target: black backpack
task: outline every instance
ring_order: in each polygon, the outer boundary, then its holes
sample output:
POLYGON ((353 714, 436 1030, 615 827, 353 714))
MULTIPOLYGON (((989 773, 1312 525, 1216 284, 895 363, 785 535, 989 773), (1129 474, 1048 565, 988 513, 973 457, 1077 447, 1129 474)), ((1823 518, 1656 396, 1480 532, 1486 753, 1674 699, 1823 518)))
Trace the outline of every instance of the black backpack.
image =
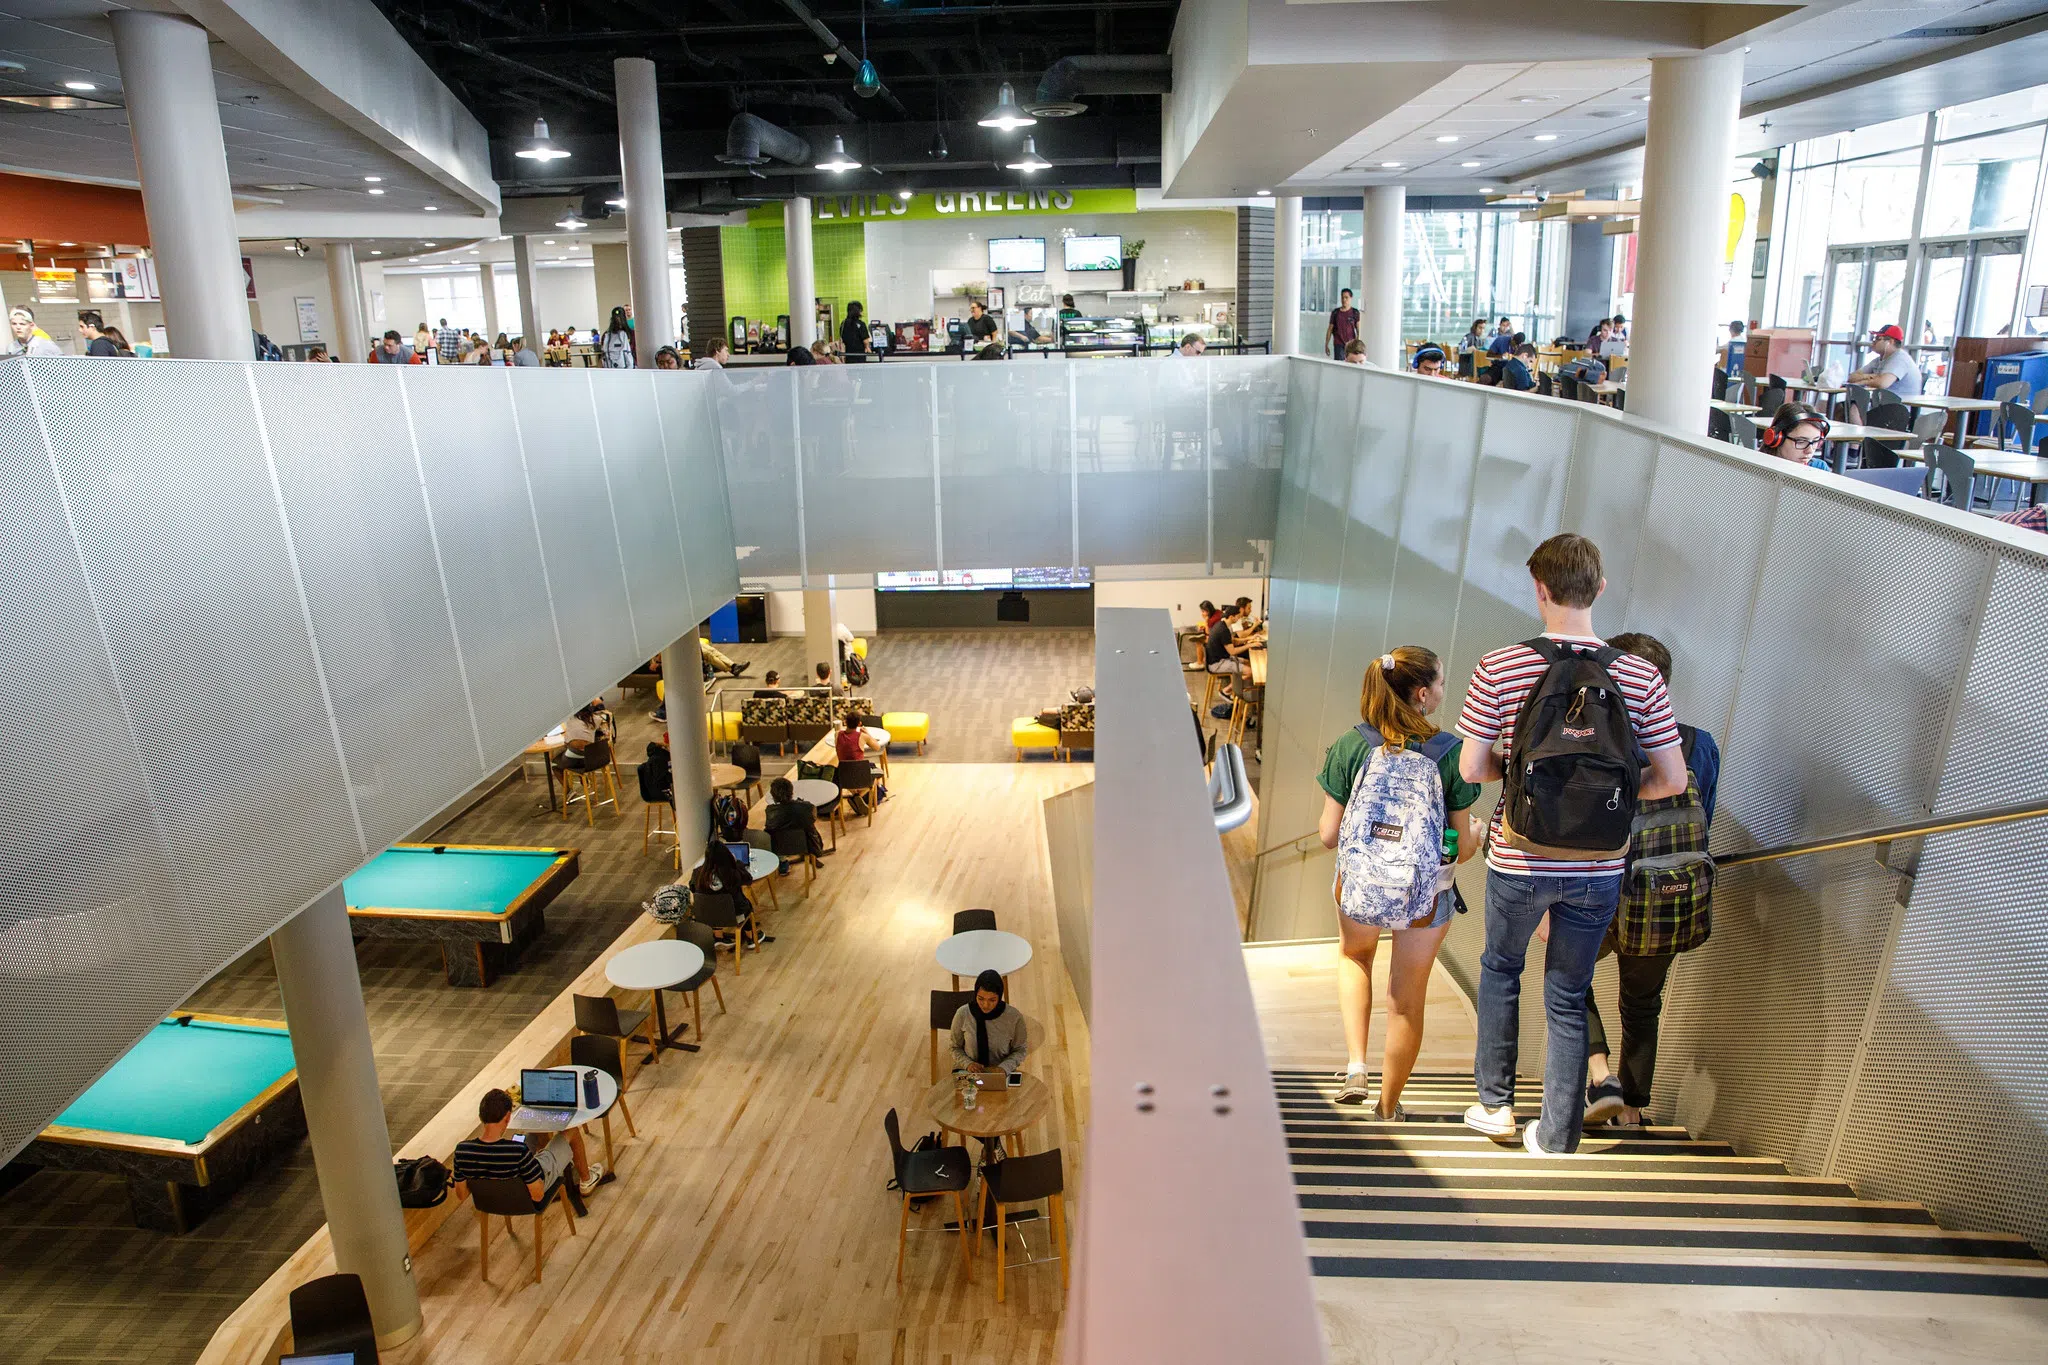
POLYGON ((401 1206, 408 1208, 424 1208, 437 1206, 446 1200, 450 1185, 450 1170, 432 1156, 398 1159, 393 1165, 401 1206))
MULTIPOLYGON (((935 1130, 920 1137, 909 1150, 914 1153, 940 1150, 943 1144, 940 1134, 935 1130)), ((930 1195, 913 1195, 909 1202, 910 1208, 914 1211, 919 1210, 938 1197, 935 1193, 930 1195)), ((898 1192, 901 1188, 893 1174, 884 1187, 889 1191, 898 1192)))
POLYGON ((1640 781, 1633 728, 1622 693, 1608 669, 1623 652, 1608 645, 1590 649, 1542 637, 1523 642, 1550 664, 1519 711, 1513 730, 1504 782, 1502 842, 1509 847, 1539 856, 1580 859, 1593 855, 1620 857, 1629 843, 1640 781))
POLYGON ((712 827, 722 842, 738 843, 744 840, 748 824, 747 810, 736 797, 728 793, 722 793, 711 800, 712 827))
POLYGON ((843 671, 847 683, 854 688, 866 687, 870 681, 870 674, 865 660, 858 654, 848 651, 845 656, 843 671))

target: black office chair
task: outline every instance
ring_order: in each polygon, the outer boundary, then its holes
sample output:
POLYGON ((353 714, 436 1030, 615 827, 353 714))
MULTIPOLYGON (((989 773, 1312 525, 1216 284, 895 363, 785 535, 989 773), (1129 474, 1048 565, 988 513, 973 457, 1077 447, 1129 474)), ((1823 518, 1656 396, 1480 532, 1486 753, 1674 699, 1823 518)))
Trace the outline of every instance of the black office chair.
POLYGON ((1552 376, 1547 372, 1539 371, 1536 376, 1536 391, 1539 396, 1549 397, 1554 396, 1554 388, 1552 376))
POLYGON ((303 1356, 352 1355, 355 1365, 377 1365, 379 1359, 374 1328, 360 1277, 352 1273, 337 1273, 313 1280, 290 1290, 289 1305, 294 1353, 303 1356))
POLYGON ((572 997, 576 1026, 579 1031, 611 1040, 622 1066, 628 1040, 643 1032, 650 1051, 650 1060, 658 1062, 658 1049, 655 1044, 651 1010, 622 1010, 612 996, 588 996, 575 993, 572 997))
POLYGON ((885 1116, 884 1124, 891 1150, 892 1167, 896 1185, 901 1192, 902 1212, 899 1224, 899 1250, 896 1279, 901 1283, 912 1197, 952 1194, 960 1238, 961 1259, 971 1281, 971 1227, 962 1197, 972 1178, 973 1160, 966 1146, 909 1151, 902 1146, 897 1110, 891 1108, 885 1116))
POLYGON ((1566 401, 1579 401, 1579 384, 1577 378, 1573 375, 1561 374, 1556 378, 1557 395, 1566 401))
POLYGON ((930 992, 930 1070, 932 1083, 936 1084, 940 1078, 938 1037, 941 1032, 949 1033, 954 1018, 960 1008, 972 1002, 975 994, 973 990, 934 990, 930 992))
POLYGON ((1048 1201, 1055 1249, 1054 1257, 1042 1257, 1017 1263, 1021 1266, 1056 1258, 1060 1261, 1063 1291, 1068 1280, 1061 1152, 1056 1148, 1046 1152, 1012 1157, 986 1164, 984 1174, 988 1201, 992 1204, 996 1235, 997 1301, 1004 1301, 1007 1239, 1006 1209, 1012 1205, 1048 1201))
POLYGON ((1789 401, 1789 390, 1774 378, 1774 382, 1759 395, 1758 404, 1760 411, 1756 416, 1759 426, 1770 426, 1779 408, 1789 401))
MULTIPOLYGON (((570 1038, 570 1061, 573 1065, 590 1067, 608 1074, 619 1086, 617 1106, 628 1125, 630 1135, 637 1137, 637 1127, 630 1113, 625 1091, 626 1081, 619 1048, 609 1039, 598 1035, 584 1034, 570 1038)), ((603 1120, 607 1165, 616 1169, 608 1112, 603 1120)))
POLYGON ((758 953, 760 945, 753 923, 751 906, 742 892, 693 891, 691 897, 691 919, 712 931, 715 946, 730 940, 736 975, 743 971, 743 951, 750 942, 758 953))
POLYGON ((466 1182, 479 1221, 480 1233, 480 1278, 488 1284, 488 1248, 490 1237, 490 1219, 495 1216, 505 1219, 508 1234, 513 1217, 529 1217, 533 1219, 534 1268, 533 1283, 541 1283, 544 1257, 544 1216, 550 1203, 559 1198, 572 1237, 576 1235, 576 1216, 568 1197, 566 1180, 575 1168, 570 1165, 543 1193, 539 1201, 532 1198, 525 1183, 515 1178, 473 1179, 466 1182))

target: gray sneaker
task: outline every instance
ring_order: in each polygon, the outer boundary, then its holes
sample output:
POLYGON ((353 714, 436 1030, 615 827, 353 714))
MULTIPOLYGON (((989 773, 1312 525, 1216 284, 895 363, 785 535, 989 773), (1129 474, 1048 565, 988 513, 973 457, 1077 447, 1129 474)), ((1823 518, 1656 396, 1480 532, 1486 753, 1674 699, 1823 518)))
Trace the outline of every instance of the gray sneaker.
POLYGON ((1362 1069, 1348 1071, 1342 1074, 1343 1084, 1334 1100, 1336 1104, 1351 1105, 1363 1104, 1369 1097, 1370 1091, 1367 1073, 1362 1069))
POLYGON ((1374 1114, 1377 1121, 1389 1123, 1404 1123, 1409 1121, 1409 1116, 1397 1100, 1394 1105, 1392 1114, 1385 1113, 1380 1105, 1375 1105, 1374 1114))

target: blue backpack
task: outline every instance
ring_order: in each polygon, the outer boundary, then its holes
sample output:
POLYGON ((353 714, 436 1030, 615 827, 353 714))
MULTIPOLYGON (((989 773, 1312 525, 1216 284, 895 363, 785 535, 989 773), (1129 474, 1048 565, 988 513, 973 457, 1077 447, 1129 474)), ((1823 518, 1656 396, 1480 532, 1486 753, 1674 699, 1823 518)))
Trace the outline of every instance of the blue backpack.
POLYGON ((1337 850, 1335 892, 1341 913, 1356 923, 1388 929, 1408 928, 1433 914, 1440 874, 1446 817, 1445 796, 1438 764, 1458 741, 1456 735, 1440 731, 1416 749, 1388 750, 1380 732, 1363 722, 1354 729, 1371 747, 1353 782, 1342 819, 1337 850))

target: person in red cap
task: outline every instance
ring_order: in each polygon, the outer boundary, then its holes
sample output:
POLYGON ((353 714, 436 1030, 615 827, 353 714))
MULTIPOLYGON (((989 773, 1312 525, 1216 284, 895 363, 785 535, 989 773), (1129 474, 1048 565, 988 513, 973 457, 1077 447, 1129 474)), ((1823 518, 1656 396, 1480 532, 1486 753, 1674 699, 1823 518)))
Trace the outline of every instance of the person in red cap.
POLYGON ((1873 332, 1871 340, 1873 354, 1863 368, 1847 377, 1846 383, 1888 390, 1901 398, 1921 397, 1923 389, 1922 374, 1916 362, 1904 349, 1904 332, 1898 325, 1887 325, 1873 332))

